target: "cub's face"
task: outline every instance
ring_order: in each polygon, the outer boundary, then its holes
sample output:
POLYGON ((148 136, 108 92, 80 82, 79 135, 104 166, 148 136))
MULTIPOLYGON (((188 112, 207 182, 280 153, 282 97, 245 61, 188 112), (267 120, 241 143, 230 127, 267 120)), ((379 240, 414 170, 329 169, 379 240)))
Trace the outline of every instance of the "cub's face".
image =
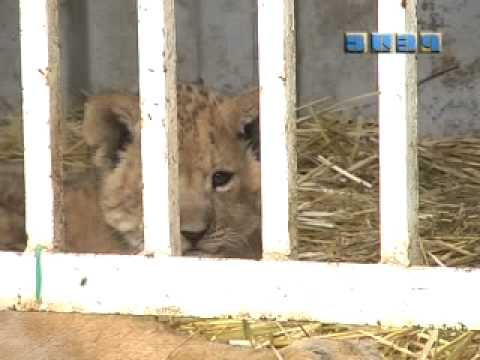
POLYGON ((260 226, 260 209, 259 205, 260 183, 259 163, 255 158, 254 147, 249 142, 258 119, 242 112, 238 98, 223 98, 196 88, 187 86, 178 92, 179 118, 179 132, 180 224, 183 241, 182 246, 184 253, 197 254, 203 252, 209 254, 216 254, 223 257, 259 257, 261 251, 259 230, 260 226))
MULTIPOLYGON (((178 85, 179 183, 180 223, 183 254, 188 255, 226 257, 257 258, 261 257, 260 224, 260 164, 257 159, 258 145, 258 118, 255 113, 243 111, 247 97, 228 98, 218 96, 200 87, 188 85, 178 85)), ((84 131, 87 142, 96 147, 96 164, 103 172, 101 202, 106 222, 120 232, 134 250, 142 250, 143 234, 139 120, 138 99, 130 96, 109 96, 91 98, 86 106, 84 131)))

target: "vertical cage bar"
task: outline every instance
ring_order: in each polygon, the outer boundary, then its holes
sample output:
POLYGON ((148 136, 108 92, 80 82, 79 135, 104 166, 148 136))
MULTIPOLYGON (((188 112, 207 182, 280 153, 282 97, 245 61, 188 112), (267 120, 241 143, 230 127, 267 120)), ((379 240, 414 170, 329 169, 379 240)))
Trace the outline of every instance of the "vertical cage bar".
POLYGON ((289 0, 280 1, 276 0, 258 0, 258 30, 260 101, 260 111, 262 140, 261 144, 262 178, 262 234, 264 258, 286 258, 294 252, 296 233, 295 224, 296 202, 295 190, 296 184, 295 123, 296 85, 295 58, 295 29, 294 2, 289 0))
MULTIPOLYGON (((379 101, 379 140, 380 162, 380 210, 381 256, 382 262, 406 265, 420 264, 421 256, 418 238, 418 184, 417 177, 418 173, 417 162, 417 65, 416 54, 387 54, 378 55, 378 81, 380 94, 379 101)), ((407 1, 407 9, 402 8, 401 3, 393 3, 389 0, 379 0, 378 7, 378 33, 417 33, 416 0, 407 1)))
POLYGON ((140 102, 142 122, 141 139, 142 148, 143 192, 144 230, 145 251, 168 255, 180 255, 179 222, 177 199, 177 177, 178 171, 177 158, 176 103, 176 69, 174 0, 138 0, 138 42, 140 102))
POLYGON ((58 10, 58 1, 36 0, 37 1, 20 0, 20 9, 21 62, 22 102, 24 137, 24 158, 26 205, 26 229, 28 237, 28 248, 31 249, 39 245, 51 248, 63 242, 62 191, 62 161, 60 143, 60 124, 62 116, 62 101, 60 87, 60 82, 58 10))

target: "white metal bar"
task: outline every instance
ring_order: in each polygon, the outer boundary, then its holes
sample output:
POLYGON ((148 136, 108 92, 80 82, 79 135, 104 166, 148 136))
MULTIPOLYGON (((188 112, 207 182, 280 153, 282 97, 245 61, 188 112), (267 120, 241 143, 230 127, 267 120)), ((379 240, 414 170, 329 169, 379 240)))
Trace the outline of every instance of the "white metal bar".
MULTIPOLYGON (((31 249, 39 245, 52 248, 54 239, 59 240, 59 227, 55 225, 54 210, 54 185, 61 194, 61 163, 56 163, 52 168, 52 153, 54 159, 62 160, 57 144, 51 136, 58 134, 59 116, 61 107, 58 82, 58 28, 56 23, 57 7, 57 2, 44 0, 33 1, 20 0, 21 71, 22 85, 24 135, 24 157, 26 200, 26 229, 28 236, 28 248, 31 249), (54 17, 49 23, 49 14, 54 17)), ((56 202, 61 205, 61 200, 56 202)))
POLYGON ((138 38, 140 100, 142 123, 141 142, 142 146, 143 194, 144 229, 144 251, 170 255, 178 255, 180 250, 178 224, 179 220, 176 191, 176 122, 175 114, 176 110, 175 81, 175 29, 173 0, 138 0, 138 38))
POLYGON ((289 0, 280 1, 274 0, 258 0, 258 33, 261 131, 262 137, 261 143, 262 179, 262 234, 264 258, 284 258, 290 255, 295 246, 295 213, 296 209, 295 194, 296 153, 294 144, 295 136, 294 110, 296 93, 295 80, 295 47, 294 2, 289 0))
POLYGON ((457 326, 461 323, 471 329, 480 329, 476 284, 480 283, 480 269, 462 270, 447 268, 406 268, 402 266, 373 264, 329 264, 312 262, 224 260, 184 258, 148 258, 132 256, 111 256, 48 254, 42 255, 42 269, 43 287, 40 294, 44 303, 38 307, 35 303, 34 255, 30 253, 22 255, 0 252, 0 274, 16 274, 2 277, 0 291, 0 310, 14 306, 19 310, 40 309, 65 312, 70 311, 105 313, 158 314, 186 315, 208 317, 231 315, 258 318, 263 316, 287 319, 305 319, 354 324, 375 324, 379 321, 386 325, 457 326), (153 273, 161 277, 161 281, 148 282, 138 280, 151 278, 153 273), (305 274, 316 274, 305 282, 305 274))
MULTIPOLYGON (((417 89, 416 54, 378 54, 379 117, 380 184, 380 209, 381 253, 382 263, 394 263, 406 265, 417 264, 421 261, 418 242, 417 219, 418 200, 417 177, 417 151, 416 147, 417 135, 417 89)), ((379 0, 378 7, 378 32, 383 33, 395 33, 416 32, 416 0, 408 0, 407 11, 401 7, 400 2, 394 3, 389 0, 379 0)))

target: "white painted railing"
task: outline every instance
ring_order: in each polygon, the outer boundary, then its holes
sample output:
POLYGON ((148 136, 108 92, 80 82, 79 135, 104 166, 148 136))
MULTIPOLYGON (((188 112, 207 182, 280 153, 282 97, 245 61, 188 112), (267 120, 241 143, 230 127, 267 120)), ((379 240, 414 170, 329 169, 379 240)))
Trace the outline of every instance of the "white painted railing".
MULTIPOLYGON (((52 184, 50 160, 57 149, 50 150, 51 141, 49 123, 55 123, 59 113, 56 107, 58 84, 44 79, 58 79, 58 65, 52 40, 58 37, 56 26, 47 26, 48 14, 51 22, 55 17, 54 0, 21 1, 22 80, 24 103, 28 249, 24 254, 0 253, 0 308, 41 309, 105 313, 160 314, 181 314, 197 316, 248 315, 254 317, 305 318, 331 322, 358 324, 380 322, 395 325, 464 325, 472 329, 480 329, 480 317, 475 299, 480 270, 409 267, 418 263, 416 156, 416 55, 379 55, 380 121, 381 222, 382 264, 369 265, 312 263, 284 260, 295 251, 295 231, 291 229, 295 206, 295 157, 294 138, 295 72, 295 29, 293 1, 259 0, 259 61, 261 96, 261 124, 262 140, 262 192, 264 261, 195 259, 160 255, 179 255, 178 208, 176 199, 175 48, 173 1, 138 0, 141 114, 143 119, 142 146, 144 189, 145 250, 154 257, 133 256, 55 254, 48 251, 35 255, 32 250, 39 244, 50 248, 60 226, 59 212, 54 213, 53 201, 57 179, 52 184)), ((379 0, 379 32, 416 31, 416 0, 408 1, 407 11, 390 0, 379 0)))
MULTIPOLYGON (((54 21, 57 13, 53 6, 49 7, 47 0, 34 1, 20 0, 21 57, 22 91, 23 102, 24 140, 25 150, 24 154, 26 197, 26 228, 29 240, 28 244, 30 249, 40 246, 52 248, 54 244, 56 223, 54 219, 54 186, 61 186, 61 182, 55 176, 55 163, 52 167, 52 157, 56 157, 52 146, 54 142, 51 136, 55 132, 50 129, 50 124, 58 125, 58 118, 54 104, 55 92, 58 92, 58 62, 56 57, 58 44, 53 41, 58 35, 53 33, 57 28, 49 18, 54 21)), ((59 169, 62 162, 58 161, 59 169)))
POLYGON ((175 22, 173 0, 138 0, 138 38, 140 95, 142 122, 141 142, 142 146, 143 199, 144 211, 144 247, 146 253, 154 252, 167 255, 180 255, 181 248, 180 243, 178 225, 179 221, 175 181, 177 152, 176 143, 176 90, 174 85, 176 80, 175 53, 175 22), (165 100, 167 95, 170 100, 168 109, 165 100))
MULTIPOLYGON (((417 182, 417 151, 416 147, 417 135, 417 63, 415 54, 403 55, 395 54, 378 54, 379 119, 379 150, 380 172, 380 198, 381 254, 382 262, 407 265, 420 263, 420 254, 418 241, 417 220, 418 199, 417 182)), ((408 1, 408 12, 403 10, 400 6, 393 6, 391 2, 379 0, 378 5, 378 32, 387 33, 417 32, 416 1, 408 1)))
POLYGON ((296 210, 292 196, 296 185, 295 176, 296 170, 294 140, 295 121, 294 110, 296 92, 295 85, 295 43, 294 10, 293 2, 288 0, 282 1, 258 0, 258 36, 259 58, 260 106, 260 119, 269 119, 269 121, 261 121, 260 133, 268 135, 268 142, 261 146, 262 172, 262 233, 264 257, 279 258, 286 258, 290 253, 295 238, 294 225, 294 215, 296 210), (287 147, 287 139, 291 146, 287 147))

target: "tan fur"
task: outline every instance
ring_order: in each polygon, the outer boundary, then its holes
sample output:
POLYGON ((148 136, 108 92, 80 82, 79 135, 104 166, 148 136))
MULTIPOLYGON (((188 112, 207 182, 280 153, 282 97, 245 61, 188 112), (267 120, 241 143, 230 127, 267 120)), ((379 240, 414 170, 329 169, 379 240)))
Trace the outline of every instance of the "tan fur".
MULTIPOLYGON (((229 98, 220 96, 201 87, 190 85, 178 85, 179 170, 180 218, 182 232, 199 232, 206 229, 205 234, 194 249, 186 238, 182 237, 183 254, 225 257, 256 258, 261 257, 260 226, 260 164, 248 149, 247 142, 241 139, 243 126, 252 116, 245 111, 246 97, 253 98, 251 91, 245 97, 229 98), (235 173, 230 183, 220 188, 212 188, 212 176, 218 169, 235 173)), ((101 205, 106 222, 124 236, 130 246, 137 251, 142 250, 143 240, 142 203, 141 198, 140 121, 138 98, 133 96, 110 95, 91 97, 85 106, 84 132, 87 143, 96 148, 95 163, 102 172, 101 205), (119 141, 128 129, 130 143, 119 151, 119 141)))
POLYGON ((190 337, 175 333, 165 325, 156 321, 152 318, 119 316, 99 316, 72 314, 0 312, 0 360, 113 360, 124 359, 147 360, 245 360, 276 360, 280 358, 286 360, 377 360, 382 359, 377 350, 370 345, 352 341, 338 341, 313 338, 300 341, 280 351, 278 356, 270 349, 252 350, 208 342, 197 336, 190 337))
POLYGON ((98 181, 95 172, 90 172, 70 181, 66 181, 64 185, 65 239, 65 245, 59 250, 76 253, 102 253, 127 254, 131 252, 120 236, 109 226, 105 222, 99 203, 98 181))

